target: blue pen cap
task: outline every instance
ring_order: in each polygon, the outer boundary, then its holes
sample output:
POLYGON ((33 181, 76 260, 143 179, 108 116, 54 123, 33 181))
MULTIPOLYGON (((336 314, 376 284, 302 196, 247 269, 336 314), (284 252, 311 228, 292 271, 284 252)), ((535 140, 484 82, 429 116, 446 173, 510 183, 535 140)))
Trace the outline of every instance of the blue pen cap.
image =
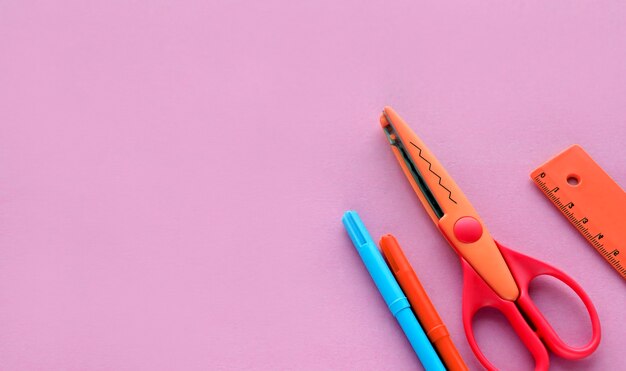
POLYGON ((411 306, 385 261, 383 257, 368 231, 359 216, 355 211, 347 211, 343 216, 342 221, 353 243, 371 276, 389 308, 394 316, 403 309, 411 306))
POLYGON ((368 231, 365 227, 358 214, 354 211, 346 211, 343 217, 342 221, 354 245, 358 248, 368 243, 368 241, 373 241, 368 231))

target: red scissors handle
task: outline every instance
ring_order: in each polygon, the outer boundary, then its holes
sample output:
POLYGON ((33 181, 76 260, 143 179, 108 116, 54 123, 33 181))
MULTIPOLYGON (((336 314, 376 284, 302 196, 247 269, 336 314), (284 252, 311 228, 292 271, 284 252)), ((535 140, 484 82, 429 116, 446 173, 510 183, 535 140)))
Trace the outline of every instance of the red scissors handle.
POLYGON ((588 356, 598 347, 601 336, 600 323, 596 310, 587 294, 574 280, 560 270, 540 261, 509 249, 496 242, 514 277, 520 291, 518 299, 514 302, 502 299, 494 292, 472 268, 468 263, 462 260, 464 275, 463 320, 466 334, 471 347, 483 366, 490 370, 496 369, 481 352, 475 340, 472 328, 472 320, 474 316, 481 308, 492 307, 503 313, 534 358, 536 370, 547 370, 549 365, 549 358, 546 347, 558 356, 568 359, 579 359, 588 356), (530 298, 528 290, 530 282, 539 275, 550 275, 568 285, 582 300, 589 314, 592 325, 592 337, 588 344, 581 347, 572 347, 566 344, 557 334, 530 298), (526 322, 525 315, 531 323, 526 322))

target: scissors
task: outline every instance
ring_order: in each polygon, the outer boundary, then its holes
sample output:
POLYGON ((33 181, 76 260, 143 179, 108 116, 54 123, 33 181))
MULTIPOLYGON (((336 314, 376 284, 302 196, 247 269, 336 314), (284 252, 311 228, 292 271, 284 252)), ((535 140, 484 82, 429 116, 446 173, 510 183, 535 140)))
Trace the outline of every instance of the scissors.
POLYGON ((504 314, 514 330, 533 356, 536 370, 547 370, 549 366, 548 350, 565 359, 580 359, 593 353, 600 343, 601 334, 599 318, 591 301, 580 285, 562 271, 545 263, 507 248, 493 239, 475 210, 463 193, 436 158, 400 116, 389 107, 385 107, 380 121, 395 156, 427 212, 444 237, 459 256, 463 267, 463 306, 462 313, 465 332, 471 348, 483 366, 490 370, 497 370, 483 354, 476 342, 472 327, 472 319, 479 310, 486 307, 492 307, 504 314), (550 275, 568 285, 582 300, 590 317, 592 326, 592 337, 588 344, 577 348, 567 345, 554 330, 530 298, 528 290, 531 280, 540 275, 550 275))

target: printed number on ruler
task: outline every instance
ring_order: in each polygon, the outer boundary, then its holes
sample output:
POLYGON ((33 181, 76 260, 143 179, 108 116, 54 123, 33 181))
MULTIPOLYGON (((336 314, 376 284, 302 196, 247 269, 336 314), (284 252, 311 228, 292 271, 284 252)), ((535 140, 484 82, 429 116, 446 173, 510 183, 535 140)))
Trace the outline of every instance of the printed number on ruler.
POLYGON ((591 244, 613 267, 626 280, 625 256, 626 252, 620 252, 620 247, 626 244, 626 220, 623 215, 626 208, 626 194, 593 160, 581 147, 576 145, 569 148, 534 171, 530 174, 534 182, 548 198, 591 244))

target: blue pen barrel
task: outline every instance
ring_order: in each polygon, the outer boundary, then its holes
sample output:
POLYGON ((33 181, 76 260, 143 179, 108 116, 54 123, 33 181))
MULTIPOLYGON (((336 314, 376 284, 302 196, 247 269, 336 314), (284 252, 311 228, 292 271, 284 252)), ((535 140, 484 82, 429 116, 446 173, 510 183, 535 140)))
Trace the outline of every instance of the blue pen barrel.
POLYGON ((407 307, 398 312, 395 316, 400 325, 423 366, 427 371, 434 370, 446 370, 443 364, 423 330, 417 319, 411 309, 407 307), (413 329, 418 327, 421 331, 406 330, 409 329, 413 329), (425 346, 429 344, 429 348, 425 346))
POLYGON ((350 237, 362 260, 391 312, 397 320, 425 369, 428 371, 432 370, 441 371, 446 370, 414 314, 407 299, 370 235, 356 212, 349 211, 344 214, 342 221, 350 237))

